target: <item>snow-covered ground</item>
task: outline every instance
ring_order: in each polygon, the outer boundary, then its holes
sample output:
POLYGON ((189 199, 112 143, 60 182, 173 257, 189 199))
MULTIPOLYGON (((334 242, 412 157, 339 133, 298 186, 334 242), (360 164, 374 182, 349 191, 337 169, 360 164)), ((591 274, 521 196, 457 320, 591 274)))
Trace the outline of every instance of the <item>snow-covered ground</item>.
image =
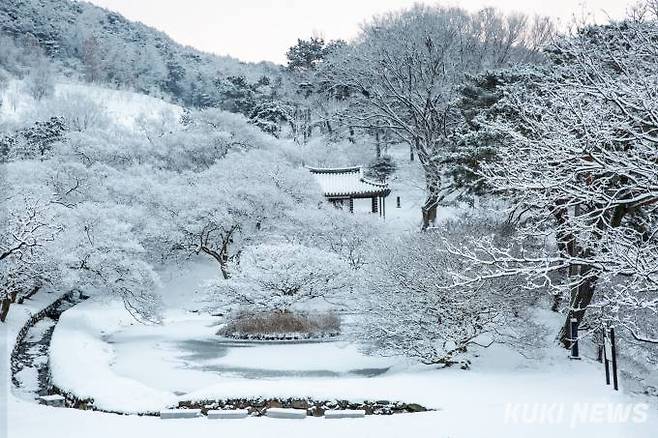
MULTIPOLYGON (((409 437, 420 436, 443 437, 554 437, 558 434, 605 437, 653 437, 656 430, 656 410, 648 412, 648 422, 640 423, 590 422, 575 413, 583 411, 580 406, 600 406, 604 409, 640 401, 604 387, 600 365, 586 361, 574 362, 556 357, 543 366, 515 357, 488 369, 484 355, 469 372, 457 369, 436 370, 411 367, 369 378, 318 378, 290 377, 253 379, 218 375, 213 371, 207 371, 218 383, 188 394, 183 398, 237 396, 250 394, 312 396, 320 398, 335 397, 353 399, 397 399, 424 404, 437 410, 432 412, 329 421, 319 418, 309 418, 303 421, 251 418, 245 420, 215 421, 205 419, 161 420, 151 417, 123 416, 40 406, 9 396, 9 437, 66 437, 155 436, 164 437, 187 436, 310 436, 409 437), (565 413, 558 421, 550 417, 526 425, 509 403, 520 403, 530 409, 534 406, 561 406, 565 413)), ((140 363, 139 356, 131 358, 131 378, 122 374, 124 356, 136 353, 130 345, 142 330, 145 339, 138 343, 144 357, 167 352, 157 346, 164 338, 176 342, 182 338, 195 335, 195 330, 175 325, 145 329, 129 325, 126 320, 113 328, 118 330, 109 350, 93 363, 82 361, 82 356, 97 355, 98 338, 90 337, 86 341, 74 336, 67 346, 55 345, 55 351, 67 348, 69 373, 79 379, 72 384, 80 389, 90 377, 102 379, 96 386, 113 388, 111 392, 98 394, 122 404, 144 399, 145 389, 135 392, 139 384, 150 389, 152 395, 166 392, 153 387, 157 384, 174 388, 180 382, 167 382, 173 377, 190 385, 205 385, 199 380, 189 379, 183 367, 177 377, 170 374, 177 352, 173 351, 160 363, 150 360, 140 363)), ((101 317, 103 306, 91 303, 67 312, 73 315, 84 312, 105 323, 115 318, 101 317)), ((267 368, 274 366, 285 367, 282 358, 261 350, 264 358, 251 366, 267 368)), ((227 354, 226 360, 240 366, 248 357, 239 353, 232 358, 227 354)), ((344 356, 326 365, 344 368, 344 356)), ((80 337, 91 334, 90 326, 79 326, 80 337)), ((488 355, 511 354, 504 350, 484 352, 488 355)), ((109 306, 106 313, 118 316, 118 308, 109 306)), ((295 353, 291 355, 289 368, 295 368, 295 353)), ((207 335, 201 323, 196 335, 207 335)), ((315 367, 310 360, 304 366, 315 367)), ((155 404, 157 397, 153 396, 149 401, 155 404)))
POLYGON ((466 437, 479 438, 486 437, 509 438, 513 437, 554 438, 558 436, 604 437, 608 438, 655 437, 656 425, 612 424, 577 424, 572 427, 568 421, 557 425, 544 424, 510 425, 500 423, 501 412, 496 407, 477 401, 478 393, 472 393, 474 403, 461 408, 435 412, 396 415, 392 416, 372 416, 361 419, 328 420, 321 418, 309 418, 302 420, 286 420, 266 418, 249 418, 241 420, 208 420, 204 418, 175 420, 162 420, 152 417, 122 416, 32 405, 12 400, 10 404, 9 437, 36 438, 44 436, 55 438, 158 437, 258 437, 262 436, 283 437, 352 437, 367 438, 398 437, 402 438, 419 437, 445 438, 466 437))
MULTIPOLYGON (((261 418, 227 421, 212 421, 204 418, 183 420, 161 420, 151 417, 125 416, 42 406, 23 400, 6 390, 1 412, 8 412, 8 437, 66 437, 155 436, 164 437, 189 436, 315 436, 404 437, 421 436, 444 437, 554 437, 560 434, 608 437, 654 437, 658 426, 656 407, 649 407, 647 421, 619 423, 583 416, 583 406, 598 410, 627 406, 633 408, 644 401, 613 391, 604 385, 601 365, 588 361, 567 361, 562 350, 547 351, 542 362, 525 359, 503 347, 483 351, 471 370, 425 368, 396 359, 363 356, 353 345, 337 343, 262 345, 224 349, 215 336, 215 318, 179 309, 182 301, 195 308, 194 290, 200 273, 211 274, 211 266, 200 263, 192 269, 174 276, 163 291, 165 301, 177 305, 167 311, 164 324, 155 326, 142 326, 134 322, 117 303, 85 302, 64 313, 56 330, 51 351, 56 382, 92 396, 109 407, 160 408, 180 398, 186 399, 247 396, 309 396, 318 398, 385 399, 419 403, 438 410, 432 412, 338 420, 311 418, 302 421, 261 418), (241 368, 268 370, 334 370, 338 375, 306 377, 287 374, 254 378, 244 376, 241 368), (557 406, 564 410, 562 417, 548 417, 526 424, 520 416, 525 408, 527 417, 532 421, 534 405, 539 410, 557 406), (391 366, 390 370, 380 375, 365 377, 341 374, 355 368, 381 368, 391 366)), ((31 310, 47 304, 39 301, 12 308, 8 323, 2 327, 3 351, 8 351, 20 326, 31 310)), ((5 367, 3 383, 8 383, 7 354, 2 362, 5 367)))
POLYGON ((40 102, 33 99, 25 89, 24 81, 16 79, 9 81, 7 88, 1 93, 0 118, 16 121, 31 118, 33 114, 43 111, 48 112, 49 105, 60 105, 61 100, 85 98, 93 102, 104 111, 106 115, 116 124, 129 128, 135 128, 140 118, 150 118, 168 114, 175 119, 179 118, 183 110, 180 106, 166 102, 164 100, 126 90, 117 90, 96 85, 68 82, 59 82, 55 84, 53 96, 44 98, 40 102))
MULTIPOLYGON (((386 198, 386 223, 393 229, 397 231, 415 231, 421 228, 421 208, 425 200, 425 196, 423 172, 417 159, 411 163, 409 159, 409 151, 408 146, 401 144, 394 144, 389 147, 387 152, 395 161, 397 168, 389 180, 391 191, 390 195, 386 198), (397 197, 400 197, 400 208, 397 207, 397 197)), ((437 213, 437 223, 453 218, 459 213, 460 208, 440 206, 437 213)))
MULTIPOLYGON (((437 410, 432 412, 338 420, 309 418, 304 421, 251 418, 245 420, 215 421, 205 419, 161 420, 151 417, 125 416, 40 406, 9 394, 7 406, 9 416, 8 431, 10 437, 59 437, 160 436, 312 436, 407 437, 420 436, 443 437, 554 437, 558 435, 572 435, 606 437, 653 437, 658 429, 656 406, 643 407, 644 400, 613 391, 604 385, 602 365, 587 360, 569 361, 562 350, 547 349, 541 361, 526 359, 505 347, 492 348, 482 351, 470 370, 428 368, 397 359, 364 356, 352 344, 332 343, 239 346, 232 348, 214 336, 217 319, 172 307, 167 311, 163 325, 143 326, 135 323, 117 303, 89 301, 64 312, 54 335, 51 353, 55 381, 79 393, 86 392, 107 408, 158 409, 178 400, 248 396, 296 396, 300 397, 391 400, 419 403, 437 410), (645 422, 615 422, 607 417, 609 411, 627 407, 646 413, 645 422), (256 378, 244 370, 293 371, 334 370, 336 375, 272 374, 256 378), (389 368, 387 372, 370 377, 345 374, 354 368, 389 368)), ((195 274, 210 267, 202 264, 178 277, 163 290, 165 302, 187 301, 194 308, 192 294, 181 294, 182 288, 194 289, 195 274)), ((4 331, 10 341, 26 312, 22 306, 16 306, 4 331)), ((641 415, 629 419, 644 420, 641 415)))

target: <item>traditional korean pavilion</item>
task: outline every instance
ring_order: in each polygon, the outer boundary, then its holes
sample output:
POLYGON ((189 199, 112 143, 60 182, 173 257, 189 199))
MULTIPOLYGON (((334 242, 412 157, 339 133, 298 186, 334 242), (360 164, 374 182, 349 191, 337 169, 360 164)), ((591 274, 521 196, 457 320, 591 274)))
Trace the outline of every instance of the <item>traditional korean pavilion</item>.
POLYGON ((363 170, 361 166, 352 166, 354 167, 334 168, 323 168, 307 167, 309 171, 313 174, 321 186, 324 196, 337 207, 348 206, 350 212, 354 213, 354 199, 371 198, 371 211, 385 217, 385 199, 390 193, 390 189, 386 183, 379 183, 365 178, 363 174, 363 170))

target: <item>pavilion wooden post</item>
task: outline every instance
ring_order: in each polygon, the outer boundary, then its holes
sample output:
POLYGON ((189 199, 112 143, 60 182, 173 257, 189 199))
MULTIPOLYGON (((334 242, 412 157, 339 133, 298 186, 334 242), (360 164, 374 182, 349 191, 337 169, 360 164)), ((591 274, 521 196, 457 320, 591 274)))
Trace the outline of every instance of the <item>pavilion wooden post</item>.
POLYGON ((353 213, 354 211, 354 201, 352 197, 350 197, 349 200, 349 209, 350 213, 353 213))
POLYGON ((372 207, 371 209, 372 213, 376 213, 378 212, 377 197, 372 197, 371 200, 372 207))

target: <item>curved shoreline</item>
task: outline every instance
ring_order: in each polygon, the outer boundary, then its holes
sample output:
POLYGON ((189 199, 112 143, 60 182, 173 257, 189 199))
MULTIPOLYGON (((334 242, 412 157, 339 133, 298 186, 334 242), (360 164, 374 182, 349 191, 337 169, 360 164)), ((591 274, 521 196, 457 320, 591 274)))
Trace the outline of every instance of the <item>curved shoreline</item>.
MULTIPOLYGON (((17 374, 28 365, 29 358, 28 351, 28 346, 26 342, 29 333, 38 323, 46 318, 50 318, 56 323, 63 312, 88 298, 78 291, 74 290, 63 295, 44 308, 35 313, 23 324, 16 337, 16 341, 10 354, 11 381, 14 387, 20 387, 20 382, 18 379, 17 374)), ((48 389, 49 382, 44 382, 39 380, 40 392, 48 389)), ((47 340, 48 350, 50 345, 50 333, 47 340)), ((49 365, 45 365, 49 371, 49 365)))
MULTIPOLYGON (((36 403, 39 397, 49 395, 60 395, 65 399, 62 407, 82 410, 87 410, 120 415, 159 416, 159 411, 151 411, 135 412, 131 414, 97 407, 94 403, 93 397, 81 398, 70 392, 63 390, 53 383, 49 353, 52 335, 62 313, 88 298, 76 291, 71 291, 31 316, 24 324, 18 334, 10 357, 11 367, 11 378, 13 390, 20 390, 22 383, 18 374, 27 367, 35 368, 38 372, 38 387, 23 392, 32 395, 36 403), (50 318, 52 326, 37 336, 30 336, 31 332, 38 324, 50 318), (44 355, 48 356, 48 360, 36 364, 31 360, 44 355), (37 343, 42 347, 37 354, 29 351, 37 343)), ((184 409, 199 405, 202 410, 208 405, 229 409, 248 408, 252 416, 263 416, 268 407, 288 407, 307 406, 310 416, 321 416, 326 409, 347 410, 359 408, 365 410, 367 415, 390 415, 399 413, 422 412, 430 410, 418 404, 398 401, 380 401, 317 400, 307 397, 301 396, 296 398, 284 397, 243 399, 231 398, 212 400, 187 400, 178 402, 175 407, 184 409)), ((222 338, 224 341, 237 344, 290 344, 321 343, 335 340, 336 338, 280 340, 266 340, 222 338)))

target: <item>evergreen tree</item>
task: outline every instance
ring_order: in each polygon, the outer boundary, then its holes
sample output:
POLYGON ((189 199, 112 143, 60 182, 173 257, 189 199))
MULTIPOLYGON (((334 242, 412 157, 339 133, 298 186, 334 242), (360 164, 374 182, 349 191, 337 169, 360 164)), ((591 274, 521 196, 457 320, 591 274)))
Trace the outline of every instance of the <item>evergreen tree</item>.
POLYGON ((365 174, 368 177, 380 181, 385 181, 396 171, 397 167, 396 163, 390 156, 384 155, 374 160, 369 164, 365 174))
POLYGON ((325 55, 325 42, 323 38, 313 37, 307 40, 298 39, 297 44, 293 46, 287 51, 286 56, 288 60, 288 69, 291 71, 305 71, 314 70, 317 64, 323 60, 325 55))

